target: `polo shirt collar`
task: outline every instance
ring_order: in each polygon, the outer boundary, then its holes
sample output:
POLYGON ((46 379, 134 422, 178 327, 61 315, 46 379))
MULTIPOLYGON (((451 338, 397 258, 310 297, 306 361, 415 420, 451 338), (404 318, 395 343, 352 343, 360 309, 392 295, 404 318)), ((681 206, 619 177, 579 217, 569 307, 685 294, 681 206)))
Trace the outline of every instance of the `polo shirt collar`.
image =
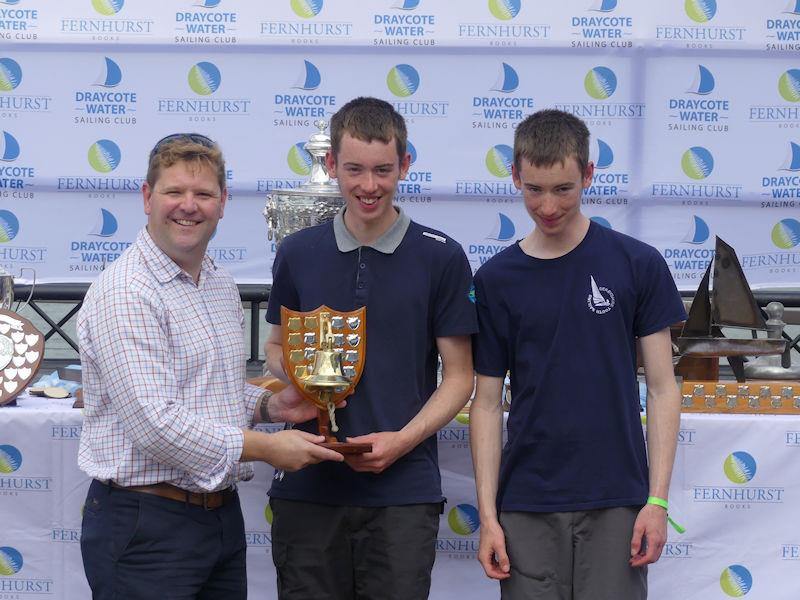
POLYGON ((398 217, 388 230, 376 240, 368 244, 361 244, 351 233, 347 228, 344 221, 345 206, 343 206, 334 217, 333 226, 337 247, 340 252, 349 252, 364 246, 369 247, 385 254, 391 254, 395 251, 402 241, 410 224, 410 219, 399 206, 394 207, 398 213, 398 217))
MULTIPOLYGON (((137 238, 136 243, 149 267, 153 274, 160 283, 165 283, 174 279, 186 272, 158 247, 145 227, 140 232, 137 238)), ((206 253, 201 264, 200 282, 210 272, 216 270, 216 265, 209 255, 206 253)))

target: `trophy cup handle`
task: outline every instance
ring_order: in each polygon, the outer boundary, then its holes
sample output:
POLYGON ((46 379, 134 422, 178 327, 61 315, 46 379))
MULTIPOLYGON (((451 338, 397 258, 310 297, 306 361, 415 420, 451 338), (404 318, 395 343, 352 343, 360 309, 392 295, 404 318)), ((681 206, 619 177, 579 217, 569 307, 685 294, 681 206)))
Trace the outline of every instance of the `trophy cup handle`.
POLYGON ((31 287, 28 296, 22 305, 17 307, 17 312, 23 308, 29 305, 36 285, 36 270, 31 267, 20 267, 20 276, 22 276, 22 273, 27 270, 32 272, 32 278, 31 287))
POLYGON ((267 236, 269 241, 272 241, 276 234, 277 230, 277 208, 273 199, 270 198, 267 204, 263 210, 263 214, 267 222, 268 230, 267 236))

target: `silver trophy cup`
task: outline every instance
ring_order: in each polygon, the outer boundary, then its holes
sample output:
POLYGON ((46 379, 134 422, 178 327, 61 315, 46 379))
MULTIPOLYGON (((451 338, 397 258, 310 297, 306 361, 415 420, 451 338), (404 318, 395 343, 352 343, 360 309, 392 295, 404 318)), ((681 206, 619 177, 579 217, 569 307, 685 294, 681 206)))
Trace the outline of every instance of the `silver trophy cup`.
POLYGON ((279 245, 286 236, 302 229, 332 220, 344 202, 337 184, 329 177, 325 164, 325 155, 331 147, 330 137, 324 132, 328 124, 320 119, 313 124, 320 130, 312 135, 303 147, 312 157, 311 172, 309 180, 295 188, 277 190, 269 194, 263 211, 268 227, 268 239, 279 245))

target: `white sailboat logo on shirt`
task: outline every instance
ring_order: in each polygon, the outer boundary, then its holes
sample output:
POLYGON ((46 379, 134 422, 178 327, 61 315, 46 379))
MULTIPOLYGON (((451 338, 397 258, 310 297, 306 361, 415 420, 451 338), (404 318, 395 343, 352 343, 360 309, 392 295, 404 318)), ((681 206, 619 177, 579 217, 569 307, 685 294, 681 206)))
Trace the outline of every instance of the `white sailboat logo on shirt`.
POLYGON ((612 291, 606 287, 602 286, 598 286, 593 276, 590 274, 590 284, 591 292, 587 298, 587 303, 590 310, 597 314, 604 314, 610 311, 615 306, 615 297, 612 291))

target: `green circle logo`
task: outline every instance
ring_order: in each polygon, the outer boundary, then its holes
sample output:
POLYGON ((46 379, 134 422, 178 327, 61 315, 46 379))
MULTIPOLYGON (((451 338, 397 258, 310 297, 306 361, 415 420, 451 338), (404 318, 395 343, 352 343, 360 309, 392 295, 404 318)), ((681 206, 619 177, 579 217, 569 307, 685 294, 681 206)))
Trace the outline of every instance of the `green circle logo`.
POLYGON ((779 79, 778 86, 779 93, 781 97, 790 102, 796 102, 800 101, 800 69, 790 69, 781 75, 779 79))

